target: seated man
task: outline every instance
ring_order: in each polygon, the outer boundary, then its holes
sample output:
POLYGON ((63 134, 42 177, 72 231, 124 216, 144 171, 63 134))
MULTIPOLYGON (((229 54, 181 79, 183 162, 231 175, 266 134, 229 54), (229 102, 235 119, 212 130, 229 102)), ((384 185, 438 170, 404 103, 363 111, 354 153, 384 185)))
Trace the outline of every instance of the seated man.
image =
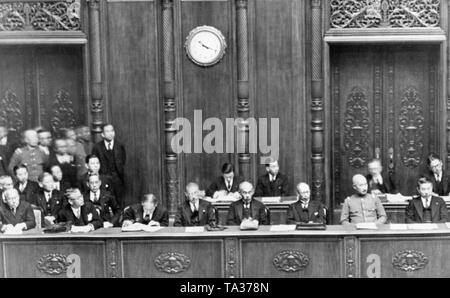
POLYGON ((186 198, 177 211, 175 218, 174 226, 204 226, 208 224, 213 224, 217 223, 217 214, 216 210, 212 204, 202 199, 203 196, 199 190, 199 186, 195 183, 190 183, 186 186, 186 190, 185 194, 186 198))
POLYGON ((25 201, 21 201, 19 194, 17 190, 13 188, 7 189, 4 193, 6 204, 0 208, 0 221, 1 231, 4 232, 9 229, 15 228, 21 230, 27 230, 32 229, 36 226, 34 213, 32 208, 30 204, 25 201))
POLYGON ((122 219, 122 227, 128 226, 134 223, 140 223, 152 226, 169 226, 169 215, 167 210, 162 206, 158 202, 157 198, 152 194, 148 194, 143 196, 141 203, 139 203, 126 207, 123 212, 122 219))
POLYGON ((353 187, 356 192, 356 194, 346 198, 343 205, 340 221, 342 225, 354 224, 368 222, 373 222, 377 224, 383 224, 387 221, 387 216, 383 206, 379 198, 378 197, 368 193, 368 186, 366 178, 362 175, 357 174, 353 178, 353 187))
POLYGON ((406 223, 443 223, 447 222, 448 216, 448 212, 446 206, 446 204, 442 198, 432 195, 432 182, 428 178, 424 177, 418 180, 418 184, 417 189, 420 195, 413 197, 406 209, 406 223))
POLYGON ((266 165, 266 169, 267 173, 259 177, 256 187, 255 194, 253 194, 257 197, 274 197, 285 196, 289 195, 289 189, 288 178, 284 175, 279 172, 279 165, 277 160, 275 160, 266 165))
POLYGON ((45 172, 40 175, 38 179, 40 187, 41 187, 37 194, 35 201, 31 203, 36 206, 41 210, 42 214, 42 226, 46 226, 54 224, 59 212, 66 204, 65 199, 63 194, 54 188, 54 181, 53 176, 49 173, 45 172))
POLYGON ((120 212, 120 208, 114 196, 110 193, 106 191, 101 189, 101 182, 100 178, 98 174, 93 174, 89 176, 88 184, 87 184, 89 191, 84 194, 84 198, 85 202, 91 202, 94 206, 103 221, 103 226, 107 228, 115 226, 118 226, 119 222, 120 212))
POLYGON ((392 194, 396 193, 395 184, 390 174, 386 175, 382 173, 383 167, 382 169, 381 160, 375 159, 368 163, 368 169, 369 173, 366 177, 369 187, 369 192, 375 195, 384 194, 392 194))
POLYGON ((433 196, 448 196, 450 191, 449 184, 450 180, 446 173, 444 172, 443 167, 443 163, 441 159, 436 154, 431 154, 427 160, 427 164, 430 172, 425 173, 423 176, 428 178, 431 182, 433 186, 433 196))
POLYGON ((39 190, 39 183, 35 182, 28 179, 28 168, 24 165, 21 165, 14 167, 14 171, 16 178, 17 182, 16 182, 14 187, 18 190, 21 200, 32 204, 35 202, 37 194, 39 190))
POLYGON ((67 192, 68 203, 60 210, 58 214, 57 221, 59 223, 65 222, 75 226, 86 227, 91 231, 102 227, 103 223, 94 206, 91 202, 84 202, 84 199, 79 189, 75 188, 76 189, 69 189, 67 192))
POLYGON ((100 169, 100 159, 95 155, 91 154, 86 156, 85 165, 87 169, 87 173, 83 174, 78 181, 78 187, 83 194, 89 191, 87 185, 89 179, 89 175, 95 174, 99 175, 100 179, 102 183, 101 185, 101 189, 109 192, 114 195, 115 194, 111 185, 111 180, 110 176, 99 173, 100 169))
POLYGON ((313 200, 312 202, 310 199, 310 194, 311 194, 309 185, 305 183, 300 183, 297 185, 298 201, 290 205, 288 210, 287 217, 287 224, 306 223, 326 223, 326 210, 324 205, 319 201, 313 200))
POLYGON ((222 175, 215 180, 208 188, 206 191, 206 196, 211 198, 216 199, 222 194, 226 195, 230 193, 234 193, 238 194, 239 188, 239 184, 244 180, 240 177, 236 177, 234 171, 234 166, 229 163, 225 163, 222 167, 221 171, 222 175))
POLYGON ((63 179, 63 174, 61 169, 59 165, 54 165, 50 167, 50 172, 53 177, 54 181, 55 181, 54 185, 54 189, 59 191, 64 194, 65 193, 67 189, 71 188, 71 187, 70 183, 64 180, 63 179))
POLYGON ((255 191, 253 185, 249 182, 244 181, 240 184, 239 189, 241 199, 231 204, 228 212, 227 219, 227 225, 240 225, 244 219, 253 219, 258 221, 259 225, 269 225, 270 223, 268 217, 268 211, 265 205, 258 201, 253 198, 255 191))

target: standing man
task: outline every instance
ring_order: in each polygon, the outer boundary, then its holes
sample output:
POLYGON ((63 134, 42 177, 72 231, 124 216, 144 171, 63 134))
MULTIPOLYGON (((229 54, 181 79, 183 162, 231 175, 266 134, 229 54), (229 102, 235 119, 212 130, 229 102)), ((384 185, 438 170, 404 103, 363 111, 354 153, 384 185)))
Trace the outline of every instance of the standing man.
POLYGON ((362 175, 357 174, 353 178, 353 187, 356 192, 355 194, 345 199, 342 210, 340 222, 344 225, 368 222, 373 222, 377 224, 383 224, 387 221, 387 216, 383 206, 380 200, 377 196, 368 193, 368 184, 366 178, 362 175))
POLYGON ((242 199, 232 203, 229 209, 227 219, 227 225, 240 225, 244 219, 253 219, 257 220, 259 225, 270 225, 270 222, 268 214, 268 209, 263 203, 258 201, 253 198, 255 191, 253 185, 249 182, 242 182, 239 187, 239 191, 242 199))
POLYGON ((443 223, 447 222, 448 217, 448 213, 445 201, 441 198, 433 195, 433 185, 431 180, 425 177, 418 179, 417 189, 420 195, 413 198, 406 209, 406 223, 443 223))
POLYGON ((427 164, 430 171, 423 176, 426 177, 430 180, 433 186, 433 196, 448 196, 450 191, 449 184, 450 184, 450 180, 448 176, 443 169, 443 163, 439 156, 435 154, 431 154, 427 160, 427 164))
POLYGON ((215 208, 209 202, 202 199, 202 195, 199 189, 199 186, 195 183, 189 183, 186 187, 186 193, 185 191, 186 200, 178 208, 175 218, 174 226, 203 226, 209 224, 217 223, 217 212, 215 208))
POLYGON ((53 143, 52 135, 50 131, 42 128, 41 128, 37 130, 38 136, 39 147, 47 156, 48 157, 52 153, 53 149, 52 147, 53 143))
POLYGON ((111 177, 112 186, 117 199, 120 205, 123 206, 123 197, 125 190, 125 173, 124 169, 126 160, 126 153, 123 145, 115 140, 115 132, 113 124, 107 124, 103 126, 102 135, 103 140, 96 144, 91 152, 98 157, 100 161, 100 173, 111 177))
POLYGON ((289 185, 287 176, 286 176, 279 172, 279 164, 277 160, 275 160, 266 165, 266 169, 267 173, 259 177, 257 183, 257 184, 254 196, 258 197, 274 197, 285 196, 289 195, 289 185))
POLYGON ((23 164, 28 168, 29 176, 29 180, 37 182, 39 176, 44 172, 44 168, 48 161, 48 156, 39 148, 38 143, 38 135, 36 131, 32 130, 27 130, 23 133, 24 141, 26 146, 16 149, 13 155, 9 164, 8 169, 11 174, 14 174, 14 167, 23 164))
POLYGON ((324 205, 319 201, 315 200, 311 201, 310 198, 311 193, 309 185, 305 183, 299 183, 297 186, 297 195, 298 201, 290 205, 288 210, 287 217, 287 224, 306 223, 326 223, 326 210, 324 205))
POLYGON ((76 129, 76 133, 78 142, 80 142, 83 146, 86 153, 90 153, 92 151, 92 147, 93 145, 91 139, 91 135, 90 128, 87 126, 81 126, 77 128, 76 129))

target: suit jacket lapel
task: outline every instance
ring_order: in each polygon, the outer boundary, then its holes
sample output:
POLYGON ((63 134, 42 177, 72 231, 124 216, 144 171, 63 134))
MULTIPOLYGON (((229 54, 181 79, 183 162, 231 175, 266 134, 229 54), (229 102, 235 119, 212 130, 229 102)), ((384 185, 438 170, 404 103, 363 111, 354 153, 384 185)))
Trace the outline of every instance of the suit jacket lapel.
POLYGON ((244 205, 242 200, 241 199, 237 205, 236 203, 237 213, 237 217, 238 215, 239 222, 242 222, 243 216, 243 211, 244 205))
POLYGON ((257 219, 259 222, 259 209, 257 203, 255 203, 255 199, 252 199, 251 204, 251 215, 253 219, 257 219))
POLYGON ((308 217, 309 221, 313 221, 314 214, 316 211, 317 210, 316 205, 317 203, 315 201, 311 201, 310 199, 308 206, 308 217))
POLYGON ((199 206, 198 210, 199 214, 198 217, 199 215, 199 222, 201 223, 204 216, 204 213, 206 213, 206 209, 203 203, 203 201, 199 201, 199 206))
POLYGON ((423 219, 423 206, 421 198, 420 197, 413 200, 416 200, 414 201, 414 205, 419 216, 422 221, 423 219))
POLYGON ((186 219, 186 221, 190 226, 191 222, 192 210, 191 210, 189 201, 186 201, 184 205, 184 211, 186 219))
POLYGON ((433 196, 430 202, 431 206, 431 216, 433 220, 434 218, 434 217, 437 211, 438 207, 438 203, 434 197, 433 196))

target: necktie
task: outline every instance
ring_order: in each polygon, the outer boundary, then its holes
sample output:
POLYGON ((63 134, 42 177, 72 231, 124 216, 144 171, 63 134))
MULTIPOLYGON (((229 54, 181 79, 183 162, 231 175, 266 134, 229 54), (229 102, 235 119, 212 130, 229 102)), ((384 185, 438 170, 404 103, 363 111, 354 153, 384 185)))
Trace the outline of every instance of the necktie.
POLYGON ((13 208, 12 211, 12 212, 15 217, 16 213, 16 208, 13 208))
POLYGON ((97 193, 95 192, 94 191, 93 196, 94 202, 97 202, 98 200, 97 193))
POLYGON ((150 216, 148 212, 146 215, 145 213, 144 220, 146 221, 150 221, 150 216))
POLYGON ((230 191, 231 189, 231 185, 230 181, 227 181, 227 190, 230 191))
POLYGON ((46 194, 46 198, 47 202, 49 201, 51 197, 51 193, 47 192, 46 194))
POLYGON ((81 208, 78 208, 76 214, 77 212, 76 216, 79 220, 81 215, 81 214, 80 210, 81 212, 81 208))
POLYGON ((25 187, 24 184, 20 184, 19 187, 20 192, 23 192, 25 187))
POLYGON ((112 150, 111 149, 111 142, 106 143, 108 144, 108 151, 112 150))
POLYGON ((55 189, 56 187, 56 190, 60 191, 60 183, 59 182, 54 185, 56 185, 55 189))

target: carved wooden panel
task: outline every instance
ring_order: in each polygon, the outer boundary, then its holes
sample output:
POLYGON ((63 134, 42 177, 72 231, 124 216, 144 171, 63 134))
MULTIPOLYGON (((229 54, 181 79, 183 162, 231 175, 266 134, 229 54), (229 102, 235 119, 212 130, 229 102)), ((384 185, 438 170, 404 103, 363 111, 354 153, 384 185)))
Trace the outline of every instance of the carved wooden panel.
POLYGON ((411 272, 419 270, 425 268, 429 261, 423 252, 412 250, 405 250, 399 252, 395 254, 392 260, 392 264, 395 269, 407 272, 411 272))
POLYGON ((52 105, 51 114, 51 119, 50 121, 52 130, 57 131, 61 128, 74 128, 76 125, 75 113, 74 108, 74 104, 70 97, 70 95, 65 89, 59 89, 56 94, 54 101, 52 105))
POLYGON ((411 86, 405 90, 401 102, 401 106, 399 118, 400 135, 401 139, 399 144, 401 151, 401 158, 403 163, 408 167, 413 168, 419 166, 423 153, 424 145, 423 140, 425 124, 424 109, 423 107, 424 103, 415 87, 411 86))
POLYGON ((332 28, 374 28, 383 27, 400 28, 423 27, 438 27, 440 24, 440 10, 441 0, 362 0, 358 1, 352 0, 332 0, 330 3, 330 23, 332 28))
POLYGON ((369 105, 367 99, 367 92, 359 87, 354 87, 347 98, 346 109, 344 123, 344 146, 348 156, 348 161, 351 166, 357 168, 361 168, 366 165, 369 155, 369 137, 368 133, 371 127, 369 116, 369 105))
POLYGON ((23 108, 21 102, 16 94, 11 90, 7 90, 0 99, 0 106, 2 107, 0 110, 0 124, 9 128, 13 128, 16 131, 21 131, 24 125, 23 116, 23 108))
POLYGON ((81 30, 80 13, 80 0, 68 0, 66 1, 49 1, 9 2, 0 4, 0 31, 76 31, 81 30))
POLYGON ((302 252, 297 250, 285 250, 278 253, 274 258, 273 263, 276 269, 280 271, 288 273, 292 273, 303 270, 308 266, 310 261, 308 256, 302 252))

